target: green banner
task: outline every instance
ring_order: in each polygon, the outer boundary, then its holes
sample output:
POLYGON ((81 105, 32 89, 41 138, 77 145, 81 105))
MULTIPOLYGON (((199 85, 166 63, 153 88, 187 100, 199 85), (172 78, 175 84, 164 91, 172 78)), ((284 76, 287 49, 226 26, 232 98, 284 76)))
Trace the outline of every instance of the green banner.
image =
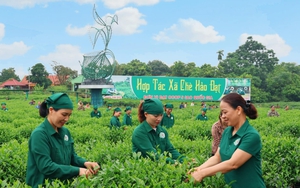
POLYGON ((234 92, 241 94, 246 100, 250 100, 250 87, 251 83, 250 79, 244 78, 206 78, 184 77, 165 77, 143 76, 112 76, 112 80, 114 84, 115 88, 110 89, 106 91, 106 94, 113 96, 122 96, 122 98, 134 98, 139 99, 156 98, 160 99, 181 100, 190 100, 213 101, 217 101, 221 99, 225 95, 229 93, 234 92))

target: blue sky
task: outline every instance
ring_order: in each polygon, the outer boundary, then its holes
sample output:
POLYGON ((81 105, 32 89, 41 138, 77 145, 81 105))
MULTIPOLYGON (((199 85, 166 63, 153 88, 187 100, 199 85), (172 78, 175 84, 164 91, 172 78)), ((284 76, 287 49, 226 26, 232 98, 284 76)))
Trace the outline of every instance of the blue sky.
POLYGON ((191 0, 50 0, 0 0, 0 71, 5 68, 13 67, 21 78, 28 73, 28 68, 33 66, 37 63, 43 63, 49 73, 53 73, 51 66, 54 61, 64 66, 80 71, 80 64, 83 60, 83 55, 91 52, 104 50, 104 45, 100 37, 94 49, 89 36, 93 37, 91 27, 102 28, 96 24, 93 15, 93 7, 95 3, 98 15, 104 18, 108 15, 118 15, 118 24, 112 24, 112 36, 108 47, 114 54, 118 63, 127 63, 134 59, 147 63, 153 60, 160 60, 170 66, 176 61, 181 61, 185 63, 195 62, 198 67, 206 63, 217 66, 217 51, 224 50, 225 59, 227 54, 235 51, 250 35, 269 49, 273 49, 281 62, 300 63, 300 11, 300 1, 296 0, 285 1, 281 0, 253 0, 249 1, 231 0, 211 0, 207 1, 191 0))

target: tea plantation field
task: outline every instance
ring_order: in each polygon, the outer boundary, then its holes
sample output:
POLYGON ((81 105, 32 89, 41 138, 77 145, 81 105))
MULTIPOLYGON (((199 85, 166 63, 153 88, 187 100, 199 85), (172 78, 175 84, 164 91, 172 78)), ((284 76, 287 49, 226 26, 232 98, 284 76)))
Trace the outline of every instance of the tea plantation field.
MULTIPOLYGON (((172 144, 189 159, 180 165, 174 165, 166 164, 164 157, 157 161, 152 161, 148 159, 140 159, 137 155, 133 155, 131 151, 131 136, 134 129, 138 124, 137 115, 137 106, 140 101, 128 100, 110 100, 114 107, 119 106, 124 110, 126 105, 134 106, 132 113, 134 126, 127 129, 109 130, 108 124, 113 112, 106 112, 105 107, 100 108, 103 117, 99 119, 90 118, 91 109, 80 111, 74 110, 70 120, 66 126, 70 130, 74 140, 77 154, 91 161, 99 161, 102 170, 95 176, 89 179, 79 177, 67 182, 61 182, 57 180, 52 182, 46 182, 45 187, 162 187, 231 187, 225 183, 221 174, 213 177, 205 178, 203 182, 195 185, 191 182, 184 182, 188 170, 194 166, 198 166, 210 157, 211 149, 211 125, 218 120, 219 109, 208 110, 207 115, 209 120, 205 122, 195 121, 195 117, 200 113, 200 102, 196 102, 195 106, 191 107, 189 101, 186 109, 179 109, 179 102, 172 102, 175 106, 173 111, 176 121, 174 127, 168 130, 172 144), (194 157, 195 162, 191 162, 194 157)), ((267 187, 286 187, 293 188, 300 187, 300 108, 296 105, 286 112, 283 108, 277 109, 281 117, 266 117, 269 109, 269 104, 257 104, 259 119, 249 121, 259 132, 263 143, 262 156, 262 165, 264 181, 267 187)), ((26 187, 25 182, 28 145, 28 140, 33 129, 39 125, 43 120, 39 115, 37 109, 24 100, 24 96, 12 95, 10 100, 5 100, 5 96, 0 96, 0 102, 6 102, 8 111, 0 111, 0 187, 26 187)), ((29 96, 37 101, 42 101, 47 95, 36 95, 29 96)), ((75 107, 77 107, 75 96, 71 96, 75 107)), ((216 102, 212 103, 220 105, 216 102)))

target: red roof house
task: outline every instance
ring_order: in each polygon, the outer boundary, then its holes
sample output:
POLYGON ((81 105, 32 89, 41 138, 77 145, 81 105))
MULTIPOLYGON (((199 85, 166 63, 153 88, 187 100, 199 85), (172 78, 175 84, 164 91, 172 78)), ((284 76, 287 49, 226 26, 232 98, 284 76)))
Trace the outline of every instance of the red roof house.
POLYGON ((55 86, 60 85, 60 82, 57 75, 50 75, 47 77, 51 80, 52 84, 50 85, 55 86))
MULTIPOLYGON (((51 81, 52 82, 51 86, 56 86, 60 85, 60 82, 57 75, 49 75, 48 77, 51 81)), ((24 76, 22 80, 21 81, 21 82, 26 84, 28 85, 27 75, 25 76, 24 76)), ((30 87, 31 89, 35 87, 36 83, 34 83, 30 82, 30 87)))
POLYGON ((27 76, 24 76, 22 80, 21 79, 21 83, 23 83, 27 85, 28 87, 28 84, 30 85, 30 89, 33 89, 34 88, 36 84, 31 82, 30 83, 28 83, 27 76))
POLYGON ((18 81, 13 78, 9 79, 0 85, 0 88, 17 89, 15 88, 24 89, 28 89, 28 84, 26 84, 22 82, 20 82, 18 81))

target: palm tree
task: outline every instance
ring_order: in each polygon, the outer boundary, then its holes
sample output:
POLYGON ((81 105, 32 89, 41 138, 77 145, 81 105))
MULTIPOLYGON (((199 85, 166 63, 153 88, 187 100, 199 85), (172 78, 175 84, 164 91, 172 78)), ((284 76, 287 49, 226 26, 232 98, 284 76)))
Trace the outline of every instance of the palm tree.
POLYGON ((221 61, 223 56, 224 56, 223 51, 224 53, 224 50, 220 50, 216 53, 218 53, 218 61, 221 61))

